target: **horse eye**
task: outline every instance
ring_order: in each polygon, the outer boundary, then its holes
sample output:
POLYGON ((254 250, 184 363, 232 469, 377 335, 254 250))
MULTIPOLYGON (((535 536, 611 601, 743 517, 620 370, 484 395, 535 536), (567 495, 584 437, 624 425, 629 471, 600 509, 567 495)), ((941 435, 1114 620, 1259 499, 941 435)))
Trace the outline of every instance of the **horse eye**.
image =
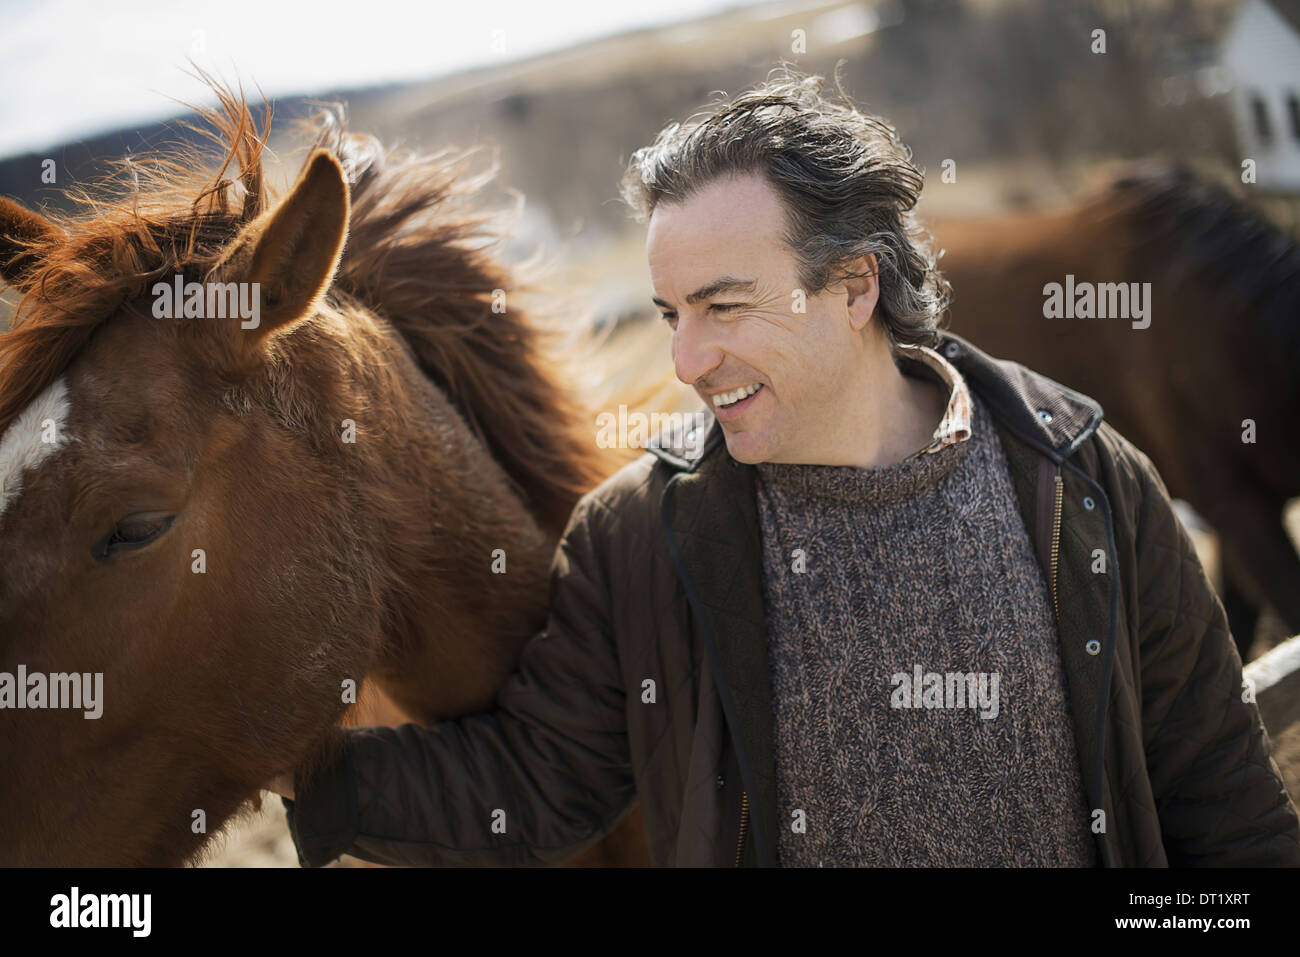
POLYGON ((116 523, 110 532, 92 547, 92 553, 98 561, 105 561, 115 553, 127 551, 145 546, 159 537, 170 527, 174 519, 174 515, 144 514, 129 516, 116 523))
POLYGON ((110 538, 109 545, 122 544, 138 544, 152 539, 162 532, 163 522, 149 521, 131 518, 117 524, 110 538))

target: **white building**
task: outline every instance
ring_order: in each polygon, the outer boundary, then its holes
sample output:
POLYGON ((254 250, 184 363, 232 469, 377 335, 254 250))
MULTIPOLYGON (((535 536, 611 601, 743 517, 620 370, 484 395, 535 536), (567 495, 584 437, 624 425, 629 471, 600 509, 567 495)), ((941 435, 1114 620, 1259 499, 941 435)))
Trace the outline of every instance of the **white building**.
POLYGON ((1258 185, 1266 189, 1300 192, 1300 0, 1243 0, 1222 46, 1222 63, 1233 75, 1232 106, 1243 158, 1255 160, 1258 185))

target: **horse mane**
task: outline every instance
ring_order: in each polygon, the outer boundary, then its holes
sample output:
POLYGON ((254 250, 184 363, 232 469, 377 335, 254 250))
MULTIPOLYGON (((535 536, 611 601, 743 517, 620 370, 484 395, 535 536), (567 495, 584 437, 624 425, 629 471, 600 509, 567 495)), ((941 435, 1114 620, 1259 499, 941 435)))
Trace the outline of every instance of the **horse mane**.
POLYGON ((1133 227, 1135 241, 1153 250, 1179 250, 1153 265, 1183 271, 1177 279, 1212 283, 1230 291, 1242 315, 1253 315, 1273 342, 1296 362, 1300 362, 1300 243, 1252 205, 1223 185, 1207 180, 1182 163, 1156 160, 1136 164, 1113 178, 1103 198, 1120 206, 1133 227))
POLYGON ((349 235, 334 284, 380 315, 405 339, 422 371, 444 393, 514 483, 544 526, 558 536, 580 496, 603 478, 610 465, 596 449, 590 430, 581 430, 582 411, 569 384, 573 379, 559 363, 559 335, 536 324, 515 304, 524 287, 489 251, 500 238, 492 229, 493 214, 471 209, 483 186, 493 181, 496 167, 470 177, 464 170, 473 151, 446 151, 427 156, 384 149, 373 136, 347 133, 341 107, 336 105, 317 114, 308 124, 315 133, 314 146, 329 149, 338 157, 350 182, 352 210, 349 235))
MULTIPOLYGON (((353 194, 349 238, 333 285, 389 322, 411 349, 422 371, 440 388, 507 475, 543 528, 558 536, 578 498, 607 474, 608 464, 581 427, 581 411, 558 364, 555 333, 541 328, 513 302, 504 312, 493 306, 523 289, 493 256, 492 214, 464 209, 496 171, 470 178, 460 174, 471 151, 420 156, 384 150, 373 137, 346 133, 341 107, 323 109, 308 125, 317 145, 333 150, 347 173, 353 194)), ((199 74, 218 97, 216 108, 194 108, 199 118, 186 126, 217 146, 223 159, 212 175, 197 146, 184 146, 171 156, 118 160, 96 187, 65 190, 73 212, 46 214, 61 235, 54 239, 14 240, 25 248, 21 295, 9 330, 0 332, 0 434, 73 360, 100 326, 126 302, 145 293, 157 279, 179 272, 199 282, 246 223, 269 206, 262 159, 270 133, 270 108, 261 130, 244 97, 201 70, 199 74)))

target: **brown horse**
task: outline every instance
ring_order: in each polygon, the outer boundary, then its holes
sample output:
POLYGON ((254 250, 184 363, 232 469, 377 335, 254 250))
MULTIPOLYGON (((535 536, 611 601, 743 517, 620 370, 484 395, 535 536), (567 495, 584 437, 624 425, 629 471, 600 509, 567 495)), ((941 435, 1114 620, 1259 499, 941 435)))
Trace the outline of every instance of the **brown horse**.
MULTIPOLYGON (((603 459, 538 325, 503 299, 516 288, 485 242, 488 218, 459 208, 478 185, 461 182, 454 159, 385 153, 372 138, 348 134, 333 113, 319 119, 312 153, 286 198, 272 205, 263 184, 264 143, 244 98, 214 84, 222 107, 208 113, 225 160, 210 180, 192 156, 133 167, 138 183, 120 201, 83 196, 79 213, 52 220, 0 199, 0 275, 23 295, 11 328, 0 337, 0 672, 50 677, 43 702, 24 686, 26 709, 0 711, 0 865, 177 865, 191 860, 279 772, 326 759, 358 686, 371 681, 405 712, 427 724, 489 709, 527 640, 545 624, 549 567, 556 541, 578 497, 619 463, 603 459), (60 674, 102 676, 95 719, 88 699, 73 702, 60 674)), ((593 848, 583 861, 648 864, 644 830, 635 811, 606 838, 614 859, 593 848)))
MULTIPOLYGON (((931 228, 944 251, 940 266, 953 287, 951 328, 993 354, 1020 362, 1099 400, 1109 421, 1153 459, 1172 495, 1186 500, 1214 526, 1221 539, 1230 623, 1244 660, 1254 633, 1256 609, 1270 604, 1293 633, 1300 632, 1300 560, 1282 522, 1286 500, 1300 494, 1300 248, 1292 238, 1234 194, 1177 165, 1150 163, 1133 167, 1084 200, 1061 210, 932 223, 931 228), (1047 299, 1069 283, 1082 303, 1089 284, 1114 283, 1151 283, 1126 292, 1149 293, 1150 314, 1145 318, 1115 316, 1108 307, 1108 317, 1046 318, 1047 299)), ((1125 291, 1111 286, 1093 306, 1119 304, 1125 291)))

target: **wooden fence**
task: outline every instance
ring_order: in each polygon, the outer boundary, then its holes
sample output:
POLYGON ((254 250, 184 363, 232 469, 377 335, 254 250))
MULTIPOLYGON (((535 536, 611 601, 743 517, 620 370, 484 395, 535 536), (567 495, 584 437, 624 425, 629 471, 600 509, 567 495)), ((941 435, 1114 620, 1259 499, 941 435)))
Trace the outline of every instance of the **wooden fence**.
POLYGON ((1256 702, 1269 735, 1275 738, 1300 720, 1300 634, 1287 640, 1245 666, 1243 670, 1244 679, 1253 686, 1256 702))

